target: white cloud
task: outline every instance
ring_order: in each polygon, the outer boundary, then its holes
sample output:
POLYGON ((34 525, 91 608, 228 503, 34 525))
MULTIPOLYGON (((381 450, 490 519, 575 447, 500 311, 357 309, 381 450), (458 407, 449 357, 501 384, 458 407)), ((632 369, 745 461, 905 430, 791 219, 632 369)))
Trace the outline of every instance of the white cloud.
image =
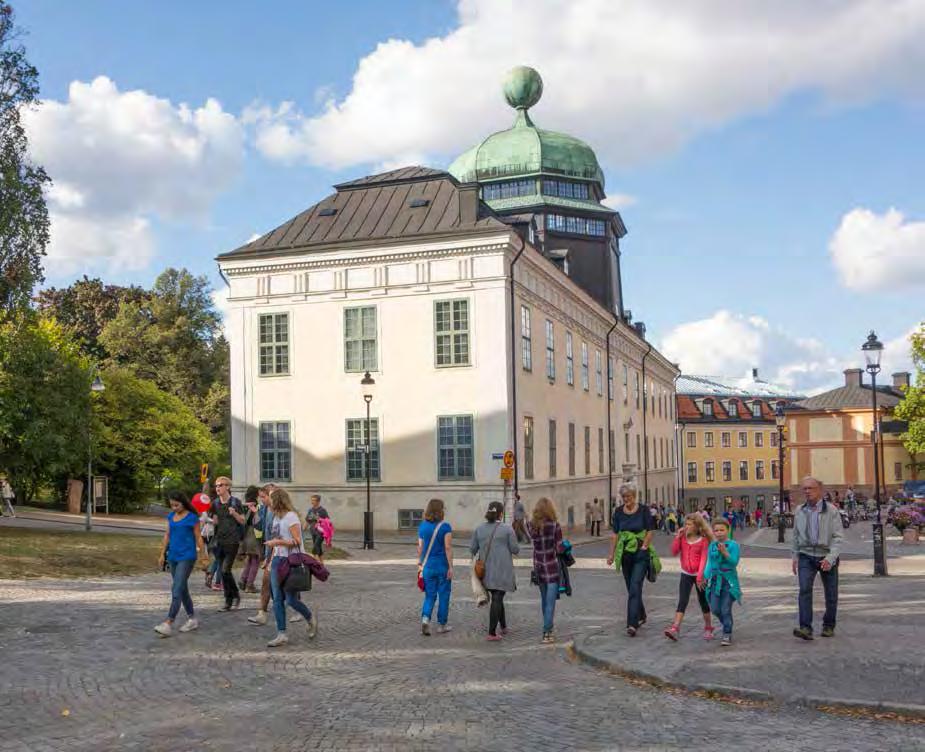
POLYGON ((857 102, 873 97, 923 92, 923 79, 918 74, 925 62, 925 4, 917 0, 778 0, 700 0, 684 3, 652 0, 459 0, 457 28, 420 44, 389 38, 358 63, 349 93, 339 99, 330 97, 317 114, 304 114, 290 101, 275 109, 253 108, 257 148, 271 159, 340 168, 363 163, 395 163, 421 154, 451 157, 494 129, 506 127, 513 119, 499 92, 504 73, 516 64, 534 65, 544 77, 546 94, 533 113, 539 126, 578 134, 589 141, 607 164, 624 165, 672 150, 699 133, 745 115, 763 112, 794 92, 813 91, 830 101, 857 102))
POLYGON ((660 349, 671 360, 679 363, 683 373, 694 375, 709 375, 731 377, 749 375, 752 368, 758 368, 760 379, 806 392, 836 386, 846 365, 817 340, 798 337, 788 333, 759 316, 747 316, 722 309, 709 318, 681 324, 669 332, 662 340, 660 349))
POLYGON ((844 285, 849 288, 861 291, 894 290, 925 286, 925 221, 908 221, 900 211, 890 208, 885 214, 879 215, 865 208, 856 208, 844 215, 838 228, 831 239, 829 247, 833 262, 844 285))
POLYGON ((227 322, 227 316, 229 309, 229 302, 228 302, 230 290, 226 285, 218 290, 214 290, 210 293, 213 304, 220 315, 222 320, 222 329, 227 337, 227 332, 226 328, 227 322))
POLYGON ((154 253, 152 219, 198 221, 204 218, 214 200, 238 174, 243 156, 243 131, 239 121, 212 98, 196 109, 140 91, 120 91, 112 80, 102 76, 89 83, 76 81, 70 84, 67 102, 45 100, 40 107, 23 112, 33 158, 46 168, 54 182, 48 196, 52 224, 52 237, 47 261, 50 274, 86 270, 94 265, 136 268, 145 266, 154 253))
POLYGON ((638 201, 636 197, 632 195, 623 193, 617 193, 606 197, 602 202, 606 206, 612 209, 617 210, 636 205, 638 201))

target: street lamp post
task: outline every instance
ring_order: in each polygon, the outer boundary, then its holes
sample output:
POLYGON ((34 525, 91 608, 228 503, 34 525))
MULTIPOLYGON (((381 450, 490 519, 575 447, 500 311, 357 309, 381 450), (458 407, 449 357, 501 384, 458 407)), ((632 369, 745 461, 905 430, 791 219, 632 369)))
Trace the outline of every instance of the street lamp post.
POLYGON ((365 440, 364 454, 365 458, 366 502, 366 509, 364 515, 364 536, 363 549, 374 550, 373 519, 373 514, 371 510, 371 438, 370 409, 375 381, 367 370, 361 382, 362 392, 366 407, 365 440))
POLYGON ((92 394, 96 392, 101 392, 105 390, 105 385, 100 377, 97 373, 90 386, 91 392, 88 407, 87 433, 88 435, 88 460, 87 483, 87 502, 85 516, 85 530, 89 532, 92 528, 93 489, 92 488, 92 461, 93 457, 92 450, 92 394))
POLYGON ((872 442, 875 489, 875 498, 877 509, 877 518, 872 528, 874 547, 874 576, 884 576, 888 574, 887 569, 881 509, 880 466, 877 443, 882 438, 880 434, 880 421, 878 416, 876 376, 880 370, 880 362, 883 349, 883 345, 877 338, 876 334, 872 330, 861 347, 866 363, 866 369, 871 377, 872 409, 873 426, 872 433, 872 442))
POLYGON ((778 543, 785 543, 784 496, 784 434, 785 418, 783 406, 779 401, 775 408, 775 419, 778 435, 778 472, 779 486, 778 503, 779 507, 778 520, 778 543))

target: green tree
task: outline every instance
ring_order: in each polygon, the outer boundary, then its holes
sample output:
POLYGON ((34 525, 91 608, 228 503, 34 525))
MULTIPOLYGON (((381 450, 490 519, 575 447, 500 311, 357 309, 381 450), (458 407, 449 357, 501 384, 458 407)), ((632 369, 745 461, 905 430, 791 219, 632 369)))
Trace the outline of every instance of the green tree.
POLYGON ((87 431, 89 415, 90 370, 77 345, 64 329, 56 322, 27 311, 8 318, 0 327, 0 467, 10 477, 18 498, 29 501, 41 484, 58 477, 79 472, 87 455, 87 431))
POLYGON ((36 295, 36 304, 40 311, 55 318, 73 332, 83 352, 98 363, 110 356, 99 340, 103 328, 116 317, 122 302, 144 303, 150 294, 139 286, 128 286, 107 285, 97 278, 91 279, 85 276, 67 287, 59 288, 46 288, 36 295))
POLYGON ((163 477, 185 478, 189 487, 195 486, 200 462, 216 463, 221 453, 221 447, 213 438, 208 429, 182 400, 159 389, 152 381, 138 378, 125 368, 111 367, 101 373, 106 389, 95 397, 93 441, 96 468, 110 479, 110 507, 115 511, 127 511, 138 506, 157 494, 163 477))
POLYGON ((39 89, 37 69, 28 62, 15 22, 12 9, 6 1, 0 0, 0 320, 8 316, 11 310, 28 306, 34 286, 42 281, 42 261, 49 238, 49 220, 43 190, 49 179, 44 170, 30 161, 27 151, 27 138, 21 122, 21 110, 36 103, 39 89))
POLYGON ((925 463, 918 461, 918 456, 925 454, 925 322, 910 336, 911 354, 916 373, 914 385, 907 389, 902 400, 894 411, 895 416, 908 422, 909 428, 902 436, 903 443, 910 456, 910 463, 915 477, 925 463))

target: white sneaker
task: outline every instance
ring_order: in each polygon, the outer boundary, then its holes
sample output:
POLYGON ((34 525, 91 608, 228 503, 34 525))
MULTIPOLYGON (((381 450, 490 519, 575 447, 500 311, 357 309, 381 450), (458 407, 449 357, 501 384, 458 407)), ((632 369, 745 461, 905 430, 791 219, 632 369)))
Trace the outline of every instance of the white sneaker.
POLYGON ((438 626, 438 632, 441 633, 447 633, 451 632, 453 628, 449 625, 447 624, 443 624, 438 626))
POLYGON ((308 635, 309 639, 315 639, 317 634, 318 624, 316 612, 312 612, 311 616, 307 623, 308 631, 308 635))
POLYGON ((267 623, 268 615, 266 611, 258 611, 256 615, 248 617, 247 621, 251 624, 256 625, 264 625, 267 623))
POLYGON ((173 629, 170 623, 165 621, 161 623, 154 627, 154 631, 162 637, 170 637, 173 633, 173 629))
POLYGON ((288 643, 288 637, 285 632, 281 632, 276 635, 276 637, 267 643, 267 647, 276 647, 284 645, 288 643))
POLYGON ((193 631, 199 629, 199 621, 195 618, 189 618, 179 629, 180 633, 185 633, 193 631))

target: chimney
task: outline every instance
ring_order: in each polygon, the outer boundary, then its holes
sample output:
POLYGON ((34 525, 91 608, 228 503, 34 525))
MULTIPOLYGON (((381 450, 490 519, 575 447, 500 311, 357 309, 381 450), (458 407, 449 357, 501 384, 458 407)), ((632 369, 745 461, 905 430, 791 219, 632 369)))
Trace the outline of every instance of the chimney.
POLYGON ((758 376, 759 372, 757 368, 752 368, 751 372, 752 374, 752 380, 754 381, 758 381, 758 376))
POLYGON ((478 218, 479 202, 479 187, 477 183, 469 183, 458 186, 459 202, 459 215, 461 224, 472 224, 476 222, 478 218))
POLYGON ((624 319, 627 324, 632 324, 633 318, 633 314, 631 309, 625 309, 624 314, 624 319))
POLYGON ((645 339, 646 331, 646 326, 644 322, 640 321, 633 324, 633 326, 640 338, 645 339))
POLYGON ((905 387, 907 389, 910 385, 911 374, 907 370, 906 372, 897 372, 892 374, 893 388, 898 391, 905 387))
POLYGON ((853 368, 844 370, 845 382, 845 386, 862 386, 862 378, 863 370, 859 368, 853 368))

